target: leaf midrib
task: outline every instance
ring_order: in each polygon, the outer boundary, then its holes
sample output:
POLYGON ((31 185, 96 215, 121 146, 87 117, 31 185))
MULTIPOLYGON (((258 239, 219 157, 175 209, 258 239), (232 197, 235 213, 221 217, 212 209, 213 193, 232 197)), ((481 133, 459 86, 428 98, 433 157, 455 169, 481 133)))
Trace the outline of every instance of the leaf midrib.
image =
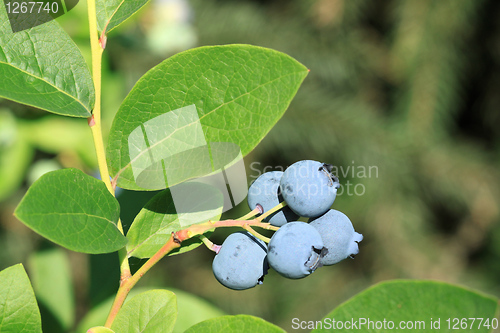
POLYGON ((116 226, 115 222, 105 217, 100 216, 91 214, 83 213, 64 213, 53 212, 49 213, 27 213, 21 214, 26 217, 37 216, 42 216, 61 215, 74 215, 78 216, 82 215, 103 220, 104 220, 115 226, 116 226))
MULTIPOLYGON (((104 25, 102 33, 105 34, 107 29, 109 24, 111 21, 123 4, 124 4, 125 0, 122 0, 118 5, 111 15, 110 15, 108 20, 105 23, 105 27, 104 25)), ((104 6, 104 10, 106 14, 107 17, 108 15, 108 14, 106 6, 104 6)), ((108 33, 109 31, 109 30, 107 31, 108 33)))
MULTIPOLYGON (((171 299, 170 297, 164 304, 155 311, 153 315, 151 315, 148 321, 144 327, 140 332, 144 332, 149 329, 149 328, 151 324, 159 314, 171 304, 169 304, 171 299)), ((167 315, 168 318, 168 315, 172 314, 172 311, 170 310, 167 315)), ((154 325, 158 325, 158 323, 154 321, 154 325)))

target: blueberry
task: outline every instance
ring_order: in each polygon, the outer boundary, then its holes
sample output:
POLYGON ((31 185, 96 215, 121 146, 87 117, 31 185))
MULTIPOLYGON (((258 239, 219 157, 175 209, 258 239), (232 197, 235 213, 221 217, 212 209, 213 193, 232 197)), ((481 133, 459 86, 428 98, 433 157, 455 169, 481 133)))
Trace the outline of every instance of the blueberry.
MULTIPOLYGON (((248 199, 247 197, 248 204, 251 210, 255 209, 259 205, 261 206, 264 213, 270 210, 283 201, 282 197, 279 193, 279 188, 280 180, 283 174, 283 171, 271 171, 273 172, 268 172, 261 175, 253 182, 248 191, 248 199)), ((294 213, 290 208, 287 206, 267 217, 264 221, 268 222, 272 225, 277 226, 281 226, 288 222, 297 220, 299 216, 294 213)))
POLYGON ((268 272, 268 265, 266 257, 267 253, 267 247, 265 243, 247 232, 237 232, 228 236, 223 243, 218 253, 214 258, 212 266, 215 278, 223 285, 231 289, 238 290, 248 289, 262 283, 264 275, 268 272))
POLYGON ((332 265, 337 263, 348 257, 351 257, 359 253, 358 243, 362 241, 363 235, 355 231, 349 218, 341 212, 336 210, 330 209, 328 212, 321 216, 310 220, 310 225, 317 229, 320 233, 327 251, 326 255, 321 258, 321 265, 332 265))
POLYGON ((280 181, 280 188, 284 199, 287 203, 291 210, 300 216, 307 217, 316 217, 325 213, 331 206, 334 202, 339 184, 338 178, 331 173, 332 165, 310 160, 305 160, 294 163, 286 169, 280 181))
POLYGON ((268 259, 269 265, 281 275, 288 278, 295 279, 302 278, 314 272, 316 268, 320 266, 320 260, 323 253, 323 242, 319 233, 315 228, 308 224, 303 222, 289 222, 276 231, 272 237, 269 243, 268 259))

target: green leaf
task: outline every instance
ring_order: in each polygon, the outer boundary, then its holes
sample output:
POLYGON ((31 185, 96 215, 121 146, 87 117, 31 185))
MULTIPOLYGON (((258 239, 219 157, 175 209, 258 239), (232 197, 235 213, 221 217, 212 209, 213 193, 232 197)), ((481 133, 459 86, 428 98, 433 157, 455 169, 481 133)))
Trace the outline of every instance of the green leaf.
POLYGON ((105 30, 106 34, 131 16, 150 0, 96 0, 97 22, 98 29, 101 33, 105 30))
POLYGON ((38 332, 42 333, 40 313, 36 301, 35 296, 28 277, 22 265, 18 264, 10 267, 0 272, 0 332, 4 332, 21 333, 25 332, 29 333, 38 332))
MULTIPOLYGON (((139 213, 134 220, 127 234, 128 243, 127 248, 128 255, 140 258, 148 258, 155 254, 170 238, 172 232, 176 232, 183 229, 192 224, 205 222, 209 220, 218 220, 222 213, 223 198, 221 192, 212 186, 201 184, 186 183, 188 193, 192 193, 193 202, 190 206, 190 212, 185 212, 177 213, 172 196, 172 189, 167 189, 159 193, 152 198, 139 213), (189 192, 189 188, 194 189, 189 192)), ((170 254, 177 254, 189 251, 203 244, 199 238, 195 237, 183 242, 181 247, 175 250, 170 254)))
POLYGON ((207 162, 197 149, 207 146, 212 149, 208 165, 214 162, 213 143, 229 143, 241 150, 241 156, 248 154, 264 137, 282 116, 308 72, 306 68, 288 55, 269 49, 247 45, 226 45, 202 47, 179 53, 161 63, 143 76, 133 88, 121 106, 112 125, 107 152, 111 175, 118 178, 118 186, 131 190, 160 189, 167 187, 150 188, 138 185, 137 170, 147 170, 149 158, 152 168, 155 163, 164 168, 160 163, 169 157, 169 162, 163 163, 169 168, 171 163, 181 171, 186 171, 186 175, 177 175, 173 181, 168 180, 168 186, 172 186, 194 176, 201 176, 188 170, 207 162))
POLYGON ((108 328, 101 326, 97 327, 94 327, 88 330, 87 333, 114 333, 114 331, 108 328))
MULTIPOLYGON (((311 332, 331 332, 331 328, 327 325, 331 324, 333 318, 337 322, 341 321, 348 322, 357 321, 361 318, 369 319, 374 322, 387 320, 386 325, 392 325, 388 322, 394 322, 394 331, 403 320, 406 325, 414 325, 411 332, 456 332, 451 321, 451 329, 446 320, 450 318, 488 318, 491 325, 491 319, 496 317, 499 309, 497 299, 460 287, 437 281, 395 280, 378 284, 364 291, 342 304, 325 317, 323 321, 325 324, 322 329, 316 329, 311 332), (440 329, 431 327, 431 318, 433 322, 440 320, 440 329)), ((479 321, 475 321, 475 327, 459 330, 463 332, 490 332, 489 327, 478 327, 479 321)), ((390 331, 386 329, 374 327, 362 326, 358 324, 358 328, 364 332, 373 332, 390 331)), ((353 330, 345 329, 335 329, 336 332, 349 332, 353 330)), ((472 324, 472 320, 468 320, 468 325, 472 324)))
POLYGON ((138 332, 145 333, 167 333, 172 332, 177 315, 177 304, 175 294, 169 291, 163 290, 151 290, 138 295, 133 298, 122 307, 118 313, 111 327, 114 331, 122 333, 134 333, 138 332))
POLYGON ((66 252, 59 248, 33 253, 29 259, 29 269, 32 279, 33 286, 38 301, 44 305, 45 307, 59 323, 61 327, 67 330, 73 325, 75 308, 73 292, 73 287, 71 279, 71 270, 66 252))
POLYGON ((119 216, 119 205, 117 201, 109 192, 103 182, 85 174, 81 171, 76 169, 64 169, 47 173, 37 180, 30 188, 15 211, 16 217, 36 232, 57 244, 74 251, 88 253, 103 253, 114 252, 126 245, 126 239, 116 227, 119 216))
POLYGON ((6 13, 5 6, 0 6, 0 78, 0 96, 14 101, 43 109, 58 114, 77 117, 90 117, 95 97, 93 83, 88 68, 82 55, 76 45, 62 28, 54 20, 27 30, 13 33, 6 13))
POLYGON ((211 319, 204 321, 193 326, 186 330, 185 333, 217 333, 221 332, 230 333, 232 332, 237 333, 252 333, 256 332, 263 333, 282 333, 286 331, 260 318, 248 315, 237 315, 235 316, 224 316, 211 319))

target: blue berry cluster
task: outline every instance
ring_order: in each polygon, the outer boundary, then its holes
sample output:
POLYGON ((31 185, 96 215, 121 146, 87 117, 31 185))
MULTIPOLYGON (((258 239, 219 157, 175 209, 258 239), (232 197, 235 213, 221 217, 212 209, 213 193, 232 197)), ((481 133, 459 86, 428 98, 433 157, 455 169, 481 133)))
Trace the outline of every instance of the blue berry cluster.
POLYGON ((272 225, 279 227, 270 240, 269 245, 247 232, 234 233, 227 237, 213 261, 213 272, 217 280, 226 287, 237 290, 248 289, 262 283, 264 276, 270 267, 286 278, 297 279, 306 277, 322 266, 335 264, 358 253, 358 244, 364 237, 355 231, 349 218, 341 212, 330 208, 334 202, 339 186, 339 180, 332 172, 332 165, 310 160, 304 160, 295 163, 283 172, 279 171, 268 172, 263 174, 253 182, 248 191, 248 202, 250 209, 259 209, 261 213, 266 213, 284 201, 288 205, 263 219, 272 225), (309 218, 308 223, 299 221, 299 217, 309 218))

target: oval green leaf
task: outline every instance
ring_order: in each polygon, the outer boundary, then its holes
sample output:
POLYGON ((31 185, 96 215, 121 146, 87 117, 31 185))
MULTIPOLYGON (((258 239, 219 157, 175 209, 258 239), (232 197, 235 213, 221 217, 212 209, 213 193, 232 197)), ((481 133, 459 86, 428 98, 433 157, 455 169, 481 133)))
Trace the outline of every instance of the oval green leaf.
POLYGON ((224 316, 211 319, 204 321, 193 326, 186 330, 185 333, 217 333, 221 332, 230 333, 252 333, 256 332, 263 333, 282 333, 286 331, 260 318, 248 315, 236 315, 234 316, 224 316))
POLYGON ((151 290, 138 295, 134 297, 123 306, 118 313, 111 327, 115 332, 126 333, 168 333, 172 332, 177 316, 177 305, 175 293, 165 290, 151 290))
MULTIPOLYGON (((155 254, 169 239, 172 232, 176 232, 183 229, 192 224, 201 223, 211 220, 218 220, 222 213, 223 204, 224 200, 221 192, 217 189, 209 185, 185 183, 183 186, 188 185, 186 193, 193 193, 191 198, 194 199, 192 204, 187 203, 191 211, 177 212, 171 192, 176 190, 175 186, 171 189, 167 189, 154 196, 144 207, 135 218, 127 234, 128 243, 127 248, 128 255, 140 258, 149 258, 155 254), (192 188, 191 192, 188 188, 192 188)), ((189 251, 201 245, 202 241, 195 237, 182 242, 181 246, 169 254, 171 255, 189 251)))
MULTIPOLYGON (((196 163, 188 162, 190 151, 197 157, 201 153, 195 149, 216 143, 226 143, 238 147, 242 156, 248 154, 264 137, 282 116, 308 72, 306 68, 288 55, 269 49, 247 45, 227 45, 202 47, 182 52, 166 60, 152 69, 139 80, 120 107, 112 125, 107 152, 111 175, 118 179, 118 186, 133 190, 153 189, 138 185, 136 169, 147 170, 146 158, 151 160, 151 165, 160 163, 167 154, 177 154, 166 165, 185 162, 183 167, 191 167, 196 163), (136 166, 139 156, 145 160, 136 166)), ((174 182, 168 181, 168 185, 172 186, 185 180, 179 175, 174 182)))
POLYGON ((126 245, 126 238, 121 234, 116 225, 119 217, 119 205, 117 201, 109 192, 103 182, 83 173, 77 169, 65 169, 47 173, 38 179, 30 188, 15 211, 15 216, 25 224, 36 232, 57 244, 74 251, 92 254, 114 252, 126 245))
MULTIPOLYGON (((332 332, 332 325, 340 325, 342 321, 343 328, 336 328, 334 332, 350 332, 356 328, 364 332, 382 332, 396 330, 399 324, 404 322, 405 327, 410 330, 408 325, 412 326, 411 332, 457 332, 457 328, 453 329, 453 318, 458 318, 459 321, 465 318, 464 322, 467 326, 465 329, 458 324, 458 331, 465 332, 491 332, 491 327, 482 326, 488 317, 489 324, 498 314, 498 300, 492 297, 460 287, 436 281, 402 280, 395 280, 378 284, 358 294, 335 309, 323 319, 323 328, 319 327, 311 332, 332 332), (393 329, 383 328, 385 319, 387 325, 395 324, 393 329), (479 320, 473 320, 468 318, 483 318, 482 325, 479 320), (360 325, 360 318, 364 318, 365 325, 360 325), (431 320, 433 325, 440 325, 439 329, 435 326, 431 327, 431 320), (357 327, 351 327, 353 322, 357 323, 357 327), (373 322, 369 328, 368 319, 373 322), (450 318, 451 325, 446 321, 450 318), (345 323, 350 324, 346 329, 345 323)), ((315 321, 310 324, 315 325, 315 321)))
POLYGON ((14 101, 43 109, 58 114, 77 117, 90 117, 95 97, 93 83, 87 66, 81 53, 76 45, 62 28, 54 20, 27 30, 13 33, 6 13, 5 6, 0 6, 0 78, 0 96, 14 101))
POLYGON ((41 318, 35 296, 28 277, 22 265, 23 264, 19 264, 0 271, 0 332, 33 333, 42 332, 41 323, 41 318))

